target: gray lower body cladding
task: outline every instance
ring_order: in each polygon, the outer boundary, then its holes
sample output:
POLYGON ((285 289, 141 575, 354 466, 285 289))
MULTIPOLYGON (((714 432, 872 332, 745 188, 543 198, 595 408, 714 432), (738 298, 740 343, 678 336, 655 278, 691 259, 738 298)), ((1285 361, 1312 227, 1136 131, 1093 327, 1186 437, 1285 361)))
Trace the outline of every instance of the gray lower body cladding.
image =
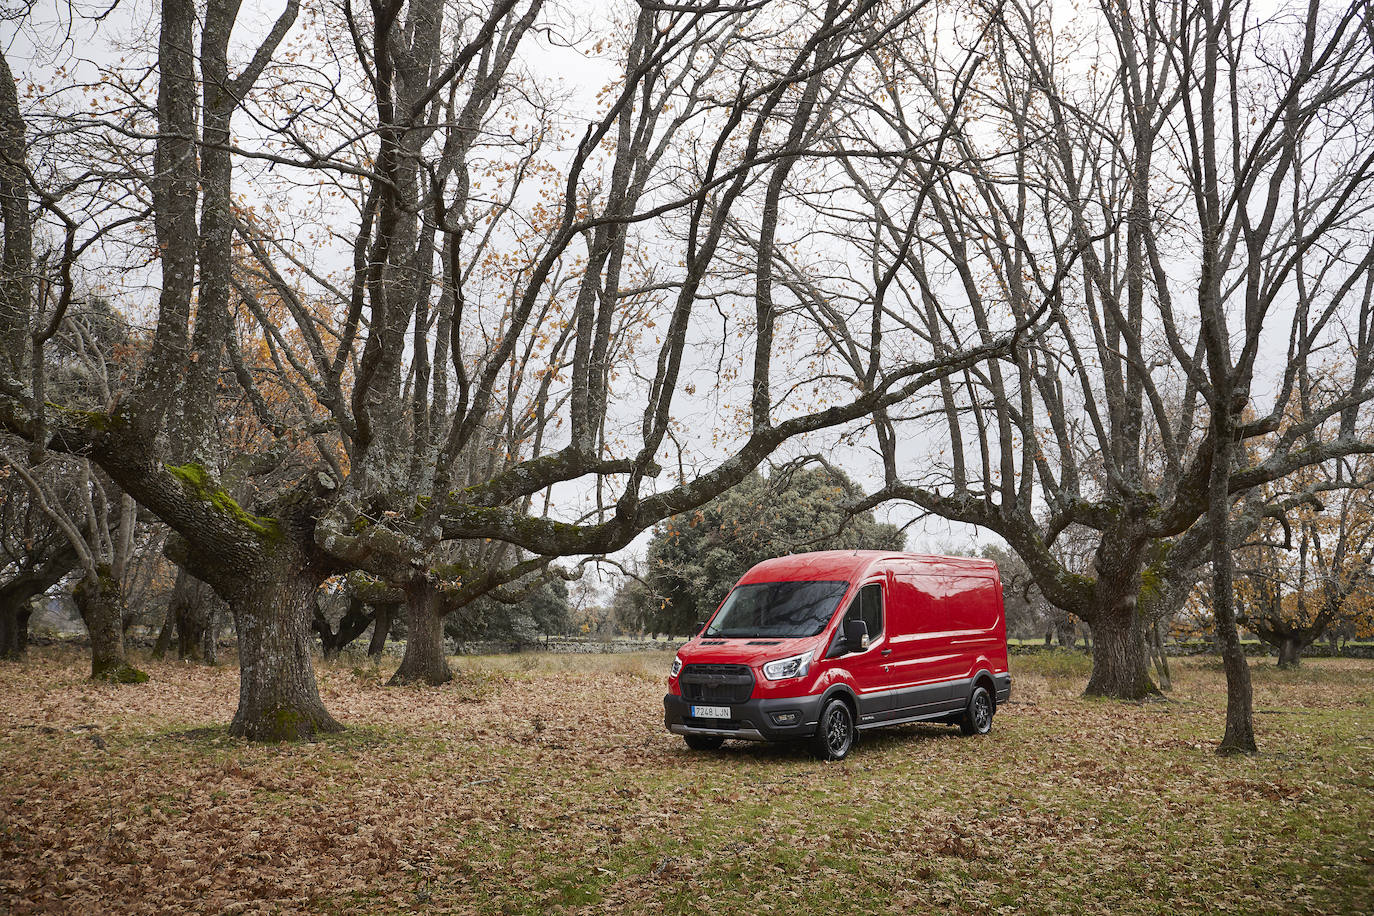
MULTIPOLYGON (((740 702, 694 702, 672 693, 664 696, 664 719, 666 728, 674 734, 775 741, 803 739, 813 735, 820 717, 823 696, 787 698, 750 699, 740 702), (729 720, 691 716, 692 705, 726 706, 731 710, 729 720)), ((859 714, 856 726, 861 729, 923 721, 956 721, 966 707, 974 679, 966 678, 913 688, 875 692, 858 698, 859 714)), ((992 674, 996 704, 1001 705, 1009 700, 1011 689, 1010 673, 992 674)))

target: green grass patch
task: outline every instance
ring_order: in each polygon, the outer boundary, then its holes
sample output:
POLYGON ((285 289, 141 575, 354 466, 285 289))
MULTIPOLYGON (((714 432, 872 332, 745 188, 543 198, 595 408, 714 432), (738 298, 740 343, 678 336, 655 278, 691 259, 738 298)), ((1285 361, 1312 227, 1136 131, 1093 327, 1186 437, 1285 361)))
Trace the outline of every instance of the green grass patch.
POLYGON ((1014 655, 1009 658, 1009 668, 1014 678, 1022 674, 1061 679, 1069 678, 1080 679, 1085 682, 1090 674, 1092 666, 1091 656, 1085 652, 1066 649, 1053 649, 1026 655, 1014 655))

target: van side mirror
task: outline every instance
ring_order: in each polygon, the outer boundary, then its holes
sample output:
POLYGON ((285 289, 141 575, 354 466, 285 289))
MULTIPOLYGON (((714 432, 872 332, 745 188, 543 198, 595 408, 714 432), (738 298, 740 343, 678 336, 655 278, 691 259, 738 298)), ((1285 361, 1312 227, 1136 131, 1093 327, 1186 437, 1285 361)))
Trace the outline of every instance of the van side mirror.
POLYGON ((703 632, 707 625, 706 621, 700 621, 696 623, 694 635, 699 635, 703 632))
POLYGON ((846 619, 843 624, 843 629, 846 648, 850 651, 858 651, 868 647, 869 639, 866 622, 860 619, 846 619))

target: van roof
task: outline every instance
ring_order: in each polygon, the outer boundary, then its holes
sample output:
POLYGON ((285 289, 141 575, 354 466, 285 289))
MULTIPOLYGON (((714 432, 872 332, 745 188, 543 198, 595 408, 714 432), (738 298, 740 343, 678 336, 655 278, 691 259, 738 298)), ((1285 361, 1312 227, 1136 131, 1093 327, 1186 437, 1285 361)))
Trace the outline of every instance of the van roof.
POLYGON ((844 550, 803 553, 765 560, 751 568, 740 581, 740 584, 784 581, 853 581, 868 574, 871 568, 883 561, 905 560, 914 561, 931 573, 982 572, 996 574, 996 562, 987 559, 916 554, 873 550, 844 550))

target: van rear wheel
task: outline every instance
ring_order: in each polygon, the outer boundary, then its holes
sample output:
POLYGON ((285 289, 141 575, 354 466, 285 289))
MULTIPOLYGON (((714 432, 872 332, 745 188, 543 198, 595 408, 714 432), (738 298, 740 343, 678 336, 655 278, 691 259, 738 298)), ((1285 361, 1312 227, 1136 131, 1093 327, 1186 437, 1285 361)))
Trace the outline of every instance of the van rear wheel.
POLYGON ((823 760, 843 760, 853 747, 855 733, 853 714, 848 706, 843 700, 837 698, 829 701, 823 711, 812 744, 812 750, 816 757, 823 760))
POLYGON ((986 687, 977 685, 970 696, 967 708, 959 722, 961 733, 967 736, 986 734, 991 730, 993 716, 995 711, 995 702, 986 687))
POLYGON ((721 747, 725 739, 721 736, 705 735, 684 735, 684 741, 689 749, 699 751, 704 751, 715 750, 721 747))

